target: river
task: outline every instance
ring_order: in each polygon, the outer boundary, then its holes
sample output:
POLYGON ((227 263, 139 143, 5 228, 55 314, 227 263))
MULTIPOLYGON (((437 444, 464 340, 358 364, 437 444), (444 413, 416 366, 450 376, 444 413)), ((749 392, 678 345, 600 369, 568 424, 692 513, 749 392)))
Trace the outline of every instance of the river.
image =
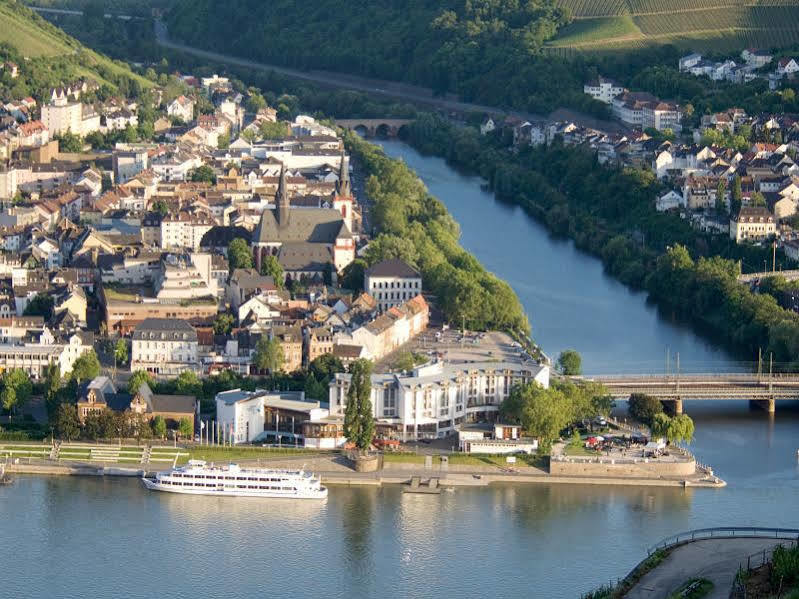
MULTIPOLYGON (((461 489, 438 496, 403 495, 397 487, 367 488, 334 487, 322 503, 179 496, 148 492, 136 480, 65 477, 40 478, 20 476, 12 487, 0 487, 0 537, 4 540, 2 597, 62 598, 179 596, 245 598, 256 596, 420 598, 489 597, 571 598, 625 574, 646 554, 646 547, 675 532, 698 527, 736 525, 799 527, 795 509, 799 502, 799 409, 795 403, 778 403, 776 416, 750 410, 746 402, 685 402, 685 409, 695 420, 698 434, 692 449, 730 484, 724 489, 629 488, 574 485, 501 486, 482 489, 461 489)), ((683 327, 660 317, 640 293, 631 292, 603 274, 600 262, 574 249, 568 242, 551 239, 543 228, 516 209, 497 204, 476 179, 457 174, 439 160, 421 157, 405 145, 391 142, 383 146, 416 169, 432 191, 445 202, 462 226, 463 242, 489 268, 511 283, 529 311, 536 338, 549 353, 575 346, 592 372, 654 370, 668 345, 685 362, 723 369, 737 365, 729 356, 683 327)))

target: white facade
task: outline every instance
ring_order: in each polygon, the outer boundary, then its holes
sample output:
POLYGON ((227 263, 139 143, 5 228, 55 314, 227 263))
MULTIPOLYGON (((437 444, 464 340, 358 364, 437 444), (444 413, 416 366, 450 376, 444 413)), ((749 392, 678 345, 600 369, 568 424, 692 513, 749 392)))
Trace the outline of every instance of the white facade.
POLYGON ((21 369, 34 379, 38 379, 43 376, 47 367, 51 363, 58 363, 60 375, 65 378, 72 369, 75 362, 80 356, 92 349, 91 344, 85 344, 79 335, 73 335, 66 344, 56 344, 43 342, 35 344, 0 344, 0 370, 21 369))
POLYGON ((390 260, 375 265, 366 271, 364 285, 365 291, 376 300, 379 311, 383 312, 392 307, 400 305, 422 293, 422 279, 420 274, 399 260, 390 260))
POLYGON ((154 374, 171 375, 177 375, 186 370, 195 370, 198 364, 198 344, 197 335, 193 328, 186 321, 154 318, 145 320, 137 326, 132 338, 132 348, 131 371, 145 370, 154 374))
POLYGON ((611 104, 613 98, 625 91, 623 87, 612 80, 599 77, 598 79, 584 84, 584 93, 606 104, 611 104))
POLYGON ((80 102, 63 105, 57 105, 51 104, 42 106, 42 121, 51 134, 63 134, 69 131, 76 135, 84 136, 92 132, 100 130, 100 116, 80 102))
MULTIPOLYGON (((437 362, 416 368, 411 374, 372 374, 372 390, 371 397, 373 412, 379 424, 391 425, 400 439, 437 438, 453 434, 461 424, 494 419, 503 400, 508 397, 514 385, 534 381, 548 389, 550 371, 548 366, 531 363, 508 363, 492 362, 447 365, 437 362)), ((337 374, 329 385, 330 417, 344 417, 350 374, 337 374)))

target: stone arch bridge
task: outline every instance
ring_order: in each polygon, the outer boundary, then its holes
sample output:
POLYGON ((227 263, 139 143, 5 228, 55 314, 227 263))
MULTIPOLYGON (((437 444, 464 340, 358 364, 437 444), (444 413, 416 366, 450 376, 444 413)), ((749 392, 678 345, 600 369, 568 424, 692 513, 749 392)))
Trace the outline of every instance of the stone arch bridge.
POLYGON ((345 129, 354 130, 360 130, 367 137, 374 137, 378 136, 391 137, 396 137, 401 127, 405 126, 411 123, 412 119, 405 119, 379 118, 377 119, 339 119, 335 121, 335 124, 345 129))

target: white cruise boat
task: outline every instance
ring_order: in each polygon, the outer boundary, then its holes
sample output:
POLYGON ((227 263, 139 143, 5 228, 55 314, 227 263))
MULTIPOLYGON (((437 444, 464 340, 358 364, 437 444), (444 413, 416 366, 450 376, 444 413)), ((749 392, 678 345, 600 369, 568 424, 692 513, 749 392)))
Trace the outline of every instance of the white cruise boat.
POLYGON ((185 466, 156 473, 154 478, 143 477, 143 481, 147 489, 175 493, 224 496, 238 496, 313 499, 322 499, 327 497, 328 491, 312 473, 301 470, 285 470, 258 468, 246 468, 233 464, 222 466, 207 465, 204 461, 192 460, 185 466))

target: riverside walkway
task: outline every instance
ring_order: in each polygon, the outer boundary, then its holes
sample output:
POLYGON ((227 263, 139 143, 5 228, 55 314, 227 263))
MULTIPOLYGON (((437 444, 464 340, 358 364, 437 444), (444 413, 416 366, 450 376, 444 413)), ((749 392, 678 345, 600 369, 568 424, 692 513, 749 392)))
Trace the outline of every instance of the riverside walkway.
POLYGON ((625 595, 625 599, 665 599, 686 582, 694 578, 704 578, 714 583, 713 589, 707 597, 711 599, 728 599, 738 568, 746 566, 749 557, 760 552, 768 554, 776 546, 784 542, 772 537, 735 537, 707 538, 686 543, 673 549, 662 563, 643 576, 625 595))

